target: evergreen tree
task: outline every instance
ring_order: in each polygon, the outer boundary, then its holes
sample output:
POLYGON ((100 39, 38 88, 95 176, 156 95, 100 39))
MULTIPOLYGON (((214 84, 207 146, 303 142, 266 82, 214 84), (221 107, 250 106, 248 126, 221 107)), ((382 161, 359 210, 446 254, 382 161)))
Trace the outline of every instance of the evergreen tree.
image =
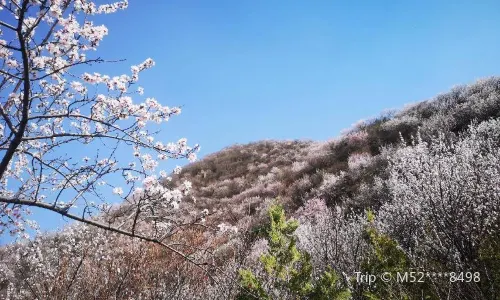
POLYGON ((237 299, 281 299, 285 298, 300 299, 350 299, 350 291, 343 287, 339 277, 331 267, 315 280, 312 275, 313 268, 309 253, 305 251, 298 250, 296 246, 296 239, 293 235, 299 224, 296 220, 287 220, 282 206, 274 205, 269 209, 270 223, 265 233, 265 237, 269 246, 268 252, 260 256, 260 261, 265 272, 264 276, 259 276, 250 270, 244 269, 240 270, 240 282, 243 288, 237 299))

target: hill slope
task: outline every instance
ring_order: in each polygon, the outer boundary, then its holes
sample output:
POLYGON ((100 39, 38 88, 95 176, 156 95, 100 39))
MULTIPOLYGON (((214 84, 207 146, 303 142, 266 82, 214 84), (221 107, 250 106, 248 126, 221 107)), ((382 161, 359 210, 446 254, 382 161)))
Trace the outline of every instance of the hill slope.
POLYGON ((187 166, 166 185, 176 186, 185 180, 191 181, 194 187, 175 214, 179 218, 208 209, 207 226, 225 223, 238 228, 238 234, 191 230, 172 237, 173 242, 195 245, 197 250, 189 250, 194 257, 209 258, 220 269, 211 273, 218 283, 207 281, 204 274, 158 247, 121 238, 78 226, 56 236, 41 237, 31 245, 15 245, 2 249, 2 279, 14 299, 31 299, 35 291, 38 298, 97 299, 121 299, 204 298, 223 299, 235 297, 238 292, 238 268, 247 267, 262 272, 256 257, 266 249, 261 229, 267 224, 267 210, 276 197, 288 213, 302 222, 296 233, 300 248, 310 252, 315 274, 331 266, 341 275, 355 298, 363 299, 368 292, 385 299, 397 290, 400 296, 414 296, 423 291, 431 298, 495 299, 500 289, 500 267, 498 255, 500 248, 500 193, 498 189, 500 146, 500 78, 492 77, 467 86, 458 87, 431 100, 418 103, 358 124, 339 138, 325 142, 303 141, 265 141, 229 147, 187 166), (379 290, 352 282, 355 271, 383 272, 384 268, 413 267, 415 262, 425 269, 439 272, 481 270, 484 281, 450 287, 438 279, 417 291, 407 286, 384 286, 379 290), (385 265, 372 257, 373 253, 395 253, 381 247, 393 244, 404 251, 405 265, 385 265), (372 227, 382 234, 376 239, 366 238, 366 229, 372 227), (375 213, 376 221, 368 223, 365 212, 369 209, 375 213), (101 282, 95 280, 95 276, 107 279, 101 282), (88 285, 97 285, 95 289, 88 289, 88 285))
POLYGON ((360 189, 372 184, 375 177, 387 178, 387 159, 381 152, 385 148, 398 147, 402 138, 408 141, 419 131, 423 140, 430 141, 437 133, 456 134, 464 132, 473 120, 477 123, 500 116, 500 78, 492 77, 477 82, 469 86, 458 86, 434 99, 413 104, 399 111, 387 112, 374 119, 361 122, 337 139, 324 142, 304 141, 265 141, 242 145, 231 146, 185 167, 179 176, 174 176, 173 185, 186 179, 193 183, 192 197, 197 200, 193 207, 219 211, 221 219, 234 223, 246 218, 242 215, 252 216, 258 203, 267 198, 279 197, 294 210, 310 199, 315 197, 324 198, 329 205, 342 202, 360 210, 383 202, 382 195, 371 194, 352 203, 345 203, 345 198, 352 198, 360 189), (327 189, 328 184, 341 172, 345 173, 340 184, 334 189, 327 189))

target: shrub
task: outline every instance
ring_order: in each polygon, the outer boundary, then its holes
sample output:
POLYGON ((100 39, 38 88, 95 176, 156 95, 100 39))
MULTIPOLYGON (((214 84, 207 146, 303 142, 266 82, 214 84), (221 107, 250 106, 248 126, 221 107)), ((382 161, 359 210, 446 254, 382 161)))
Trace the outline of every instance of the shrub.
POLYGON ((390 161, 390 176, 388 181, 391 200, 380 208, 379 215, 381 229, 392 237, 411 254, 412 261, 427 262, 427 267, 448 270, 464 269, 481 271, 482 277, 488 274, 489 279, 484 282, 453 286, 450 291, 444 284, 440 286, 440 293, 458 298, 462 297, 481 299, 499 287, 495 285, 500 275, 494 264, 489 265, 484 262, 491 260, 490 249, 496 249, 500 243, 497 234, 500 223, 500 168, 500 150, 498 140, 500 129, 498 120, 470 126, 467 132, 460 135, 458 140, 450 141, 442 134, 428 144, 419 139, 411 146, 403 147, 395 152, 390 161))

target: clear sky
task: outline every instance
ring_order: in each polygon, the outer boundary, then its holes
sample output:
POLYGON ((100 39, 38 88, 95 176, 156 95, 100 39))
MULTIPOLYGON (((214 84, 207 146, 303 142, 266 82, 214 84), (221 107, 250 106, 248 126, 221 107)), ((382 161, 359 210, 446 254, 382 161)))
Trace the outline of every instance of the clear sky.
MULTIPOLYGON (((109 65, 99 70, 112 76, 130 72, 131 64, 137 64, 150 57, 156 61, 155 67, 142 73, 140 83, 145 89, 145 96, 154 97, 163 104, 171 106, 183 105, 183 113, 165 125, 159 140, 171 142, 186 136, 190 144, 199 143, 201 147, 200 157, 236 143, 245 143, 266 139, 301 139, 324 140, 337 136, 340 131, 358 120, 375 116, 385 109, 401 107, 407 103, 429 99, 455 85, 469 83, 481 77, 499 75, 500 67, 500 1, 266 1, 262 0, 244 1, 147 1, 131 0, 127 10, 96 18, 96 23, 102 22, 108 26, 109 34, 99 46, 99 56, 106 59, 128 59, 125 63, 109 65)), ((178 161, 182 165, 188 161, 178 161)))
POLYGON ((157 65, 143 74, 140 81, 146 91, 146 96, 155 96, 160 102, 170 105, 184 105, 182 114, 164 126, 164 140, 182 137, 201 145, 201 156, 233 144, 266 139, 305 139, 323 140, 336 136, 340 131, 360 119, 375 116, 385 109, 402 107, 406 103, 429 99, 439 93, 448 91, 453 85, 473 82, 477 78, 499 74, 500 68, 500 3, 496 1, 238 1, 132 1, 128 10, 106 17, 110 33, 102 43, 101 53, 109 58, 127 58, 129 63, 123 63, 123 70, 128 72, 129 64, 141 62, 146 56, 155 59, 157 65))

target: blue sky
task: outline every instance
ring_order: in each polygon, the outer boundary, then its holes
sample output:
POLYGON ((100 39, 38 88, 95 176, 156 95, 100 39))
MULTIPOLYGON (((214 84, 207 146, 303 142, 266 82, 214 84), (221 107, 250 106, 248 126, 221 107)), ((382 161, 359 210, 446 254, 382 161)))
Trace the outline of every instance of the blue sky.
MULTIPOLYGON (((159 141, 174 141, 185 136, 191 144, 199 143, 201 147, 200 157, 236 143, 244 143, 266 139, 301 139, 324 140, 332 138, 358 120, 376 116, 384 109, 399 108, 407 103, 429 99, 455 85, 469 83, 479 78, 499 74, 500 30, 500 3, 496 1, 224 1, 131 1, 127 10, 96 18, 96 23, 106 24, 110 32, 99 47, 99 56, 106 59, 128 59, 123 63, 107 65, 96 70, 113 76, 129 72, 131 64, 137 64, 150 57, 156 61, 155 67, 141 74, 140 84, 145 88, 145 97, 154 97, 163 104, 171 106, 183 105, 183 113, 164 125, 159 141)), ((43 228, 53 228, 60 218, 50 213, 43 213, 37 219, 46 224, 43 228)), ((170 162, 170 167, 188 162, 170 162)))
MULTIPOLYGON (((140 77, 147 94, 168 105, 184 105, 183 114, 166 125, 163 133, 166 140, 183 136, 202 146, 202 156, 232 144, 267 139, 306 139, 322 140, 337 136, 339 131, 360 119, 378 115, 383 109, 401 107, 406 103, 428 99, 458 84, 469 83, 481 77, 496 75, 500 69, 499 4, 492 1, 317 1, 155 1, 146 6, 143 1, 131 1, 128 10, 107 17, 110 33, 100 48, 107 58, 128 58, 131 64, 150 56, 156 60, 156 66, 140 77)), ((123 71, 127 71, 129 64, 125 62, 123 71)))

